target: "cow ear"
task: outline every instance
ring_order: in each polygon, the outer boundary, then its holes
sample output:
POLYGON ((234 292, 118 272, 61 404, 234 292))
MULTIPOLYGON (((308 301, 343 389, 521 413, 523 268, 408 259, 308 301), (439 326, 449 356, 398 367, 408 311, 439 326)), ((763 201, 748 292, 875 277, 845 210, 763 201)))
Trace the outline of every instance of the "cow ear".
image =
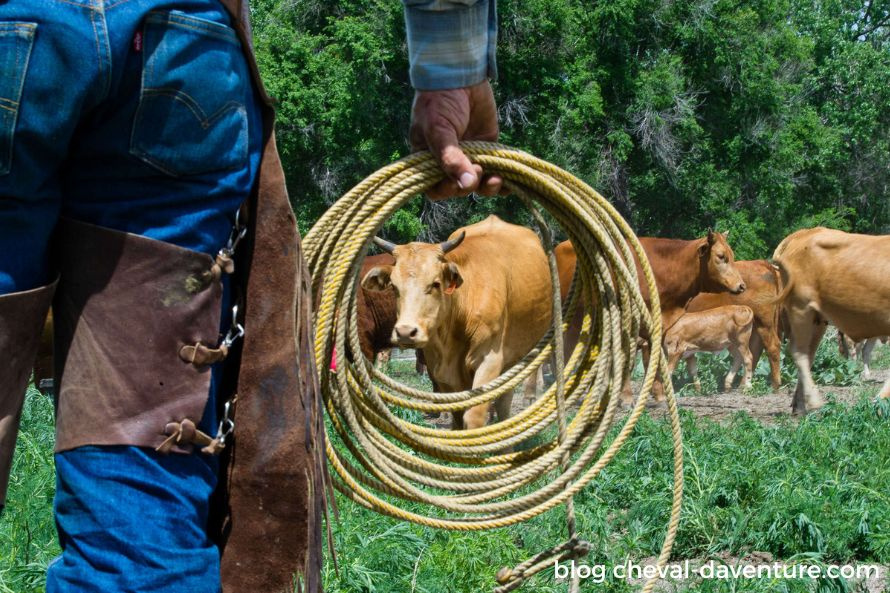
POLYGON ((444 293, 449 295, 453 293, 463 282, 458 265, 453 262, 448 262, 444 267, 443 273, 444 281, 444 293))
POLYGON ((391 274, 393 267, 392 265, 386 265, 382 266, 377 266, 368 271, 361 283, 362 288, 372 291, 381 291, 385 290, 391 286, 391 274))
POLYGON ((708 240, 701 242, 698 247, 697 250, 699 258, 704 258, 707 254, 712 244, 711 239, 710 232, 709 235, 708 240))
POLYGON ((714 244, 715 240, 715 234, 713 230, 714 229, 709 228, 707 234, 707 244, 710 245, 714 244))

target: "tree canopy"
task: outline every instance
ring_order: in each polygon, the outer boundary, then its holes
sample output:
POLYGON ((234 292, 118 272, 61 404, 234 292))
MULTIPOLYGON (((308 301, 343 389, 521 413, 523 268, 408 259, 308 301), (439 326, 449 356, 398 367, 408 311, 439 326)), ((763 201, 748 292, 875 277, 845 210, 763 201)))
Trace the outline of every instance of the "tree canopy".
MULTIPOLYGON (((614 203, 639 234, 692 239, 710 227, 732 231, 732 244, 741 258, 765 257, 787 233, 806 226, 823 225, 863 233, 890 233, 890 4, 890 0, 693 0, 499 0, 498 79, 495 85, 503 141, 561 166, 591 184, 614 203)), ((408 153, 407 135, 411 98, 401 2, 394 0, 253 0, 252 13, 260 69, 270 94, 278 100, 278 140, 294 208, 304 232, 335 199, 374 170, 408 153)), ((515 203, 502 199, 474 199, 435 204, 418 197, 389 221, 383 233, 393 240, 440 239, 455 228, 494 212, 513 219, 515 203)))

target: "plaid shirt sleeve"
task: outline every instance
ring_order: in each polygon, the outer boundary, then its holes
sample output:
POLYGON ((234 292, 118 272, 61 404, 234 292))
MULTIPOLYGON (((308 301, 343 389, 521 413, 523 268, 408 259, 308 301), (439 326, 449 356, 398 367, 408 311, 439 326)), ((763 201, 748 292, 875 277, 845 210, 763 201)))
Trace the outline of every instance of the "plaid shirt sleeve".
POLYGON ((410 79, 414 88, 420 90, 437 90, 467 87, 497 76, 496 61, 497 22, 496 15, 496 0, 404 0, 410 70, 410 79))

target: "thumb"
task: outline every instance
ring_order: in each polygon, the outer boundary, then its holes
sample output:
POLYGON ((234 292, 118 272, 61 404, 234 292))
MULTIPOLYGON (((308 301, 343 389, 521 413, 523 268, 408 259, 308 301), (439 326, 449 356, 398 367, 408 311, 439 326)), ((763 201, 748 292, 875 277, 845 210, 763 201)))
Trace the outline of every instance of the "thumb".
POLYGON ((478 186, 480 180, 472 163, 459 147, 458 138, 455 130, 451 126, 443 125, 431 129, 427 139, 430 149, 448 176, 456 181, 461 190, 474 191, 478 186))

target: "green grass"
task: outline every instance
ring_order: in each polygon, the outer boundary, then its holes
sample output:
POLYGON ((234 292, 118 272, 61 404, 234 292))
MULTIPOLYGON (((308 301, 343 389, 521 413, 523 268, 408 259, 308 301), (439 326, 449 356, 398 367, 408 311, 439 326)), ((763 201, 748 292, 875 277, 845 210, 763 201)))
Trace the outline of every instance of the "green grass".
POLYGON ((59 553, 52 512, 52 501, 54 493, 54 469, 52 457, 54 438, 52 400, 29 386, 22 417, 22 429, 18 439, 5 511, 0 518, 0 593, 27 593, 44 591, 46 564, 59 553))
MULTIPOLYGON (((673 558, 705 558, 718 554, 741 556, 752 551, 766 552, 783 561, 890 564, 890 409, 879 410, 872 401, 877 386, 863 386, 858 404, 848 407, 832 403, 799 422, 781 418, 776 425, 764 426, 741 414, 723 425, 683 413, 686 492, 682 519, 673 558)), ((338 496, 340 519, 333 527, 339 564, 338 572, 330 560, 325 564, 325 590, 330 593, 473 592, 491 590, 498 568, 515 564, 565 539, 564 512, 558 508, 525 524, 504 529, 473 533, 437 531, 379 516, 338 496)), ((668 519, 672 470, 670 433, 667 423, 643 416, 634 435, 600 477, 575 499, 579 531, 594 546, 584 562, 616 565, 629 557, 637 561, 657 555, 668 519)), ((0 523, 0 592, 26 593, 42 590, 45 566, 57 554, 51 510, 53 490, 51 403, 33 390, 28 392, 8 508, 0 523)), ((847 591, 851 585, 843 582, 773 581, 704 581, 687 589, 701 592, 847 591)), ((521 590, 547 593, 566 590, 549 569, 521 590)), ((585 583, 581 590, 619 592, 635 590, 628 582, 611 580, 599 585, 585 583)), ((403 379, 413 375, 413 363, 394 361, 389 371, 403 379)), ((890 366, 890 347, 876 351, 875 368, 890 366)), ((831 386, 822 390, 831 400, 831 386)))

